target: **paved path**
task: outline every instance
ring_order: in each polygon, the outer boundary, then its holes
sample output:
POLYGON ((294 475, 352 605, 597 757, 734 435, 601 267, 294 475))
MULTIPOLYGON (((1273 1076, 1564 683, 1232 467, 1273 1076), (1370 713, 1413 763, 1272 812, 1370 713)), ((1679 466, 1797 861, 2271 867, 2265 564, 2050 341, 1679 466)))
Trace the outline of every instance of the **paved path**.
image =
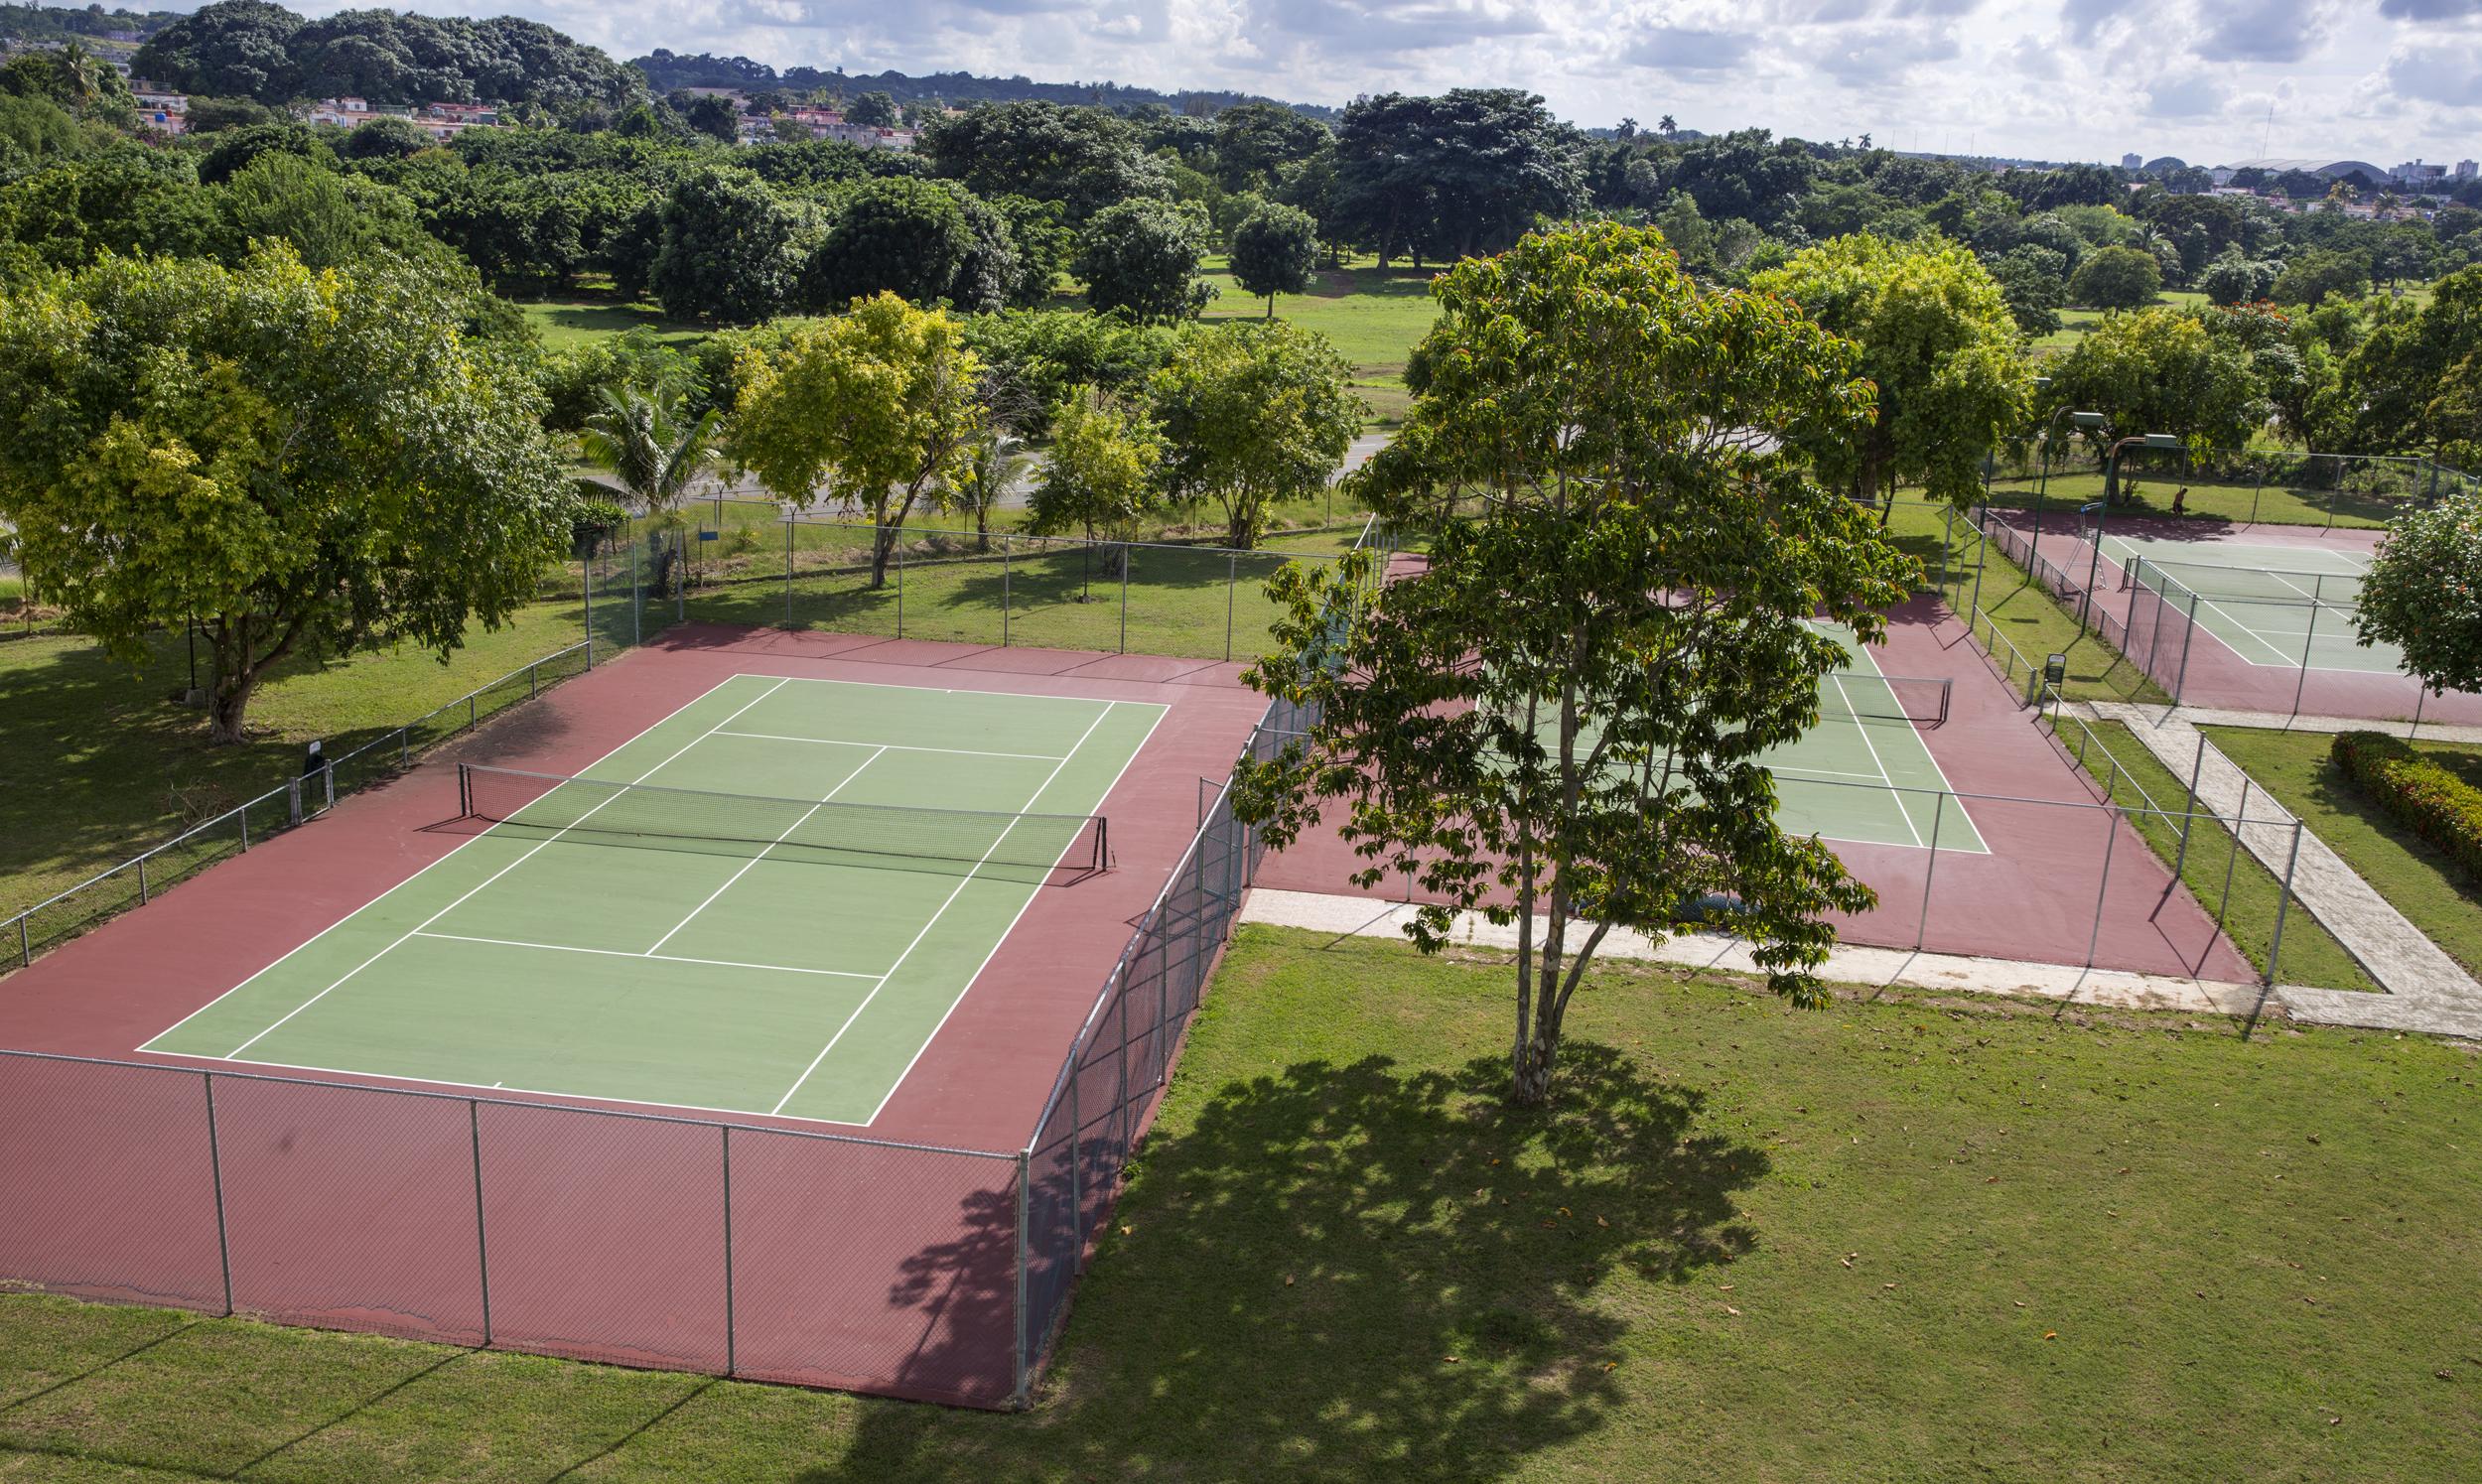
POLYGON ((2167 719, 2183 721, 2193 726, 2232 726, 2271 730, 2330 734, 2351 731, 2375 731, 2390 735, 2416 736, 2423 740, 2482 743, 2482 726, 2423 722, 2416 728, 2406 722, 2196 707, 2176 707, 2167 712, 2157 706, 2133 706, 2128 709, 2146 715, 2150 724, 2167 719))
POLYGON ((2482 987, 2307 829, 2298 832, 2298 861, 2292 861, 2295 819, 2213 744, 2204 741, 2186 715, 2120 703, 2087 703, 2077 708, 2097 719, 2123 723, 2143 746, 2178 777, 2197 769, 2197 797, 2206 810, 2243 821, 2237 833, 2249 852, 2280 879, 2290 862, 2294 896, 2387 991, 2387 1005, 2375 1005, 2367 994, 2284 987, 2278 992, 2300 1018, 2467 1035, 2482 1033, 2482 987))

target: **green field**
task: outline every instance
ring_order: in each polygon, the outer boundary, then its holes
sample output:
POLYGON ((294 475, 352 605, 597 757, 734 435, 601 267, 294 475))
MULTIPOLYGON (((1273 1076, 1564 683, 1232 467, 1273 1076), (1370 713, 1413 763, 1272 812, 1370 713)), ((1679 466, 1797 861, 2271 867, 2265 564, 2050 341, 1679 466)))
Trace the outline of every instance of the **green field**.
POLYGON ((0 1478, 842 1480, 1781 1480, 2467 1479, 2482 1417, 2482 1296, 2455 1277, 2482 1263, 2471 1193, 2482 1180, 2482 1063, 2472 1049, 2429 1040, 1879 992, 1813 1012, 1685 970, 1602 966, 1574 1005, 1558 1106, 1542 1115, 1505 1106, 1509 973, 1495 962, 1423 961, 1397 945, 1250 928, 1227 960, 1031 1415, 984 1414, 23 1296, 0 1297, 0 1478))
MULTIPOLYGON (((2482 974, 2482 896, 2442 852, 2422 841, 2368 800, 2329 762, 2330 738, 2326 735, 2218 727, 2204 729, 2217 746, 2341 857, 2349 867, 2470 973, 2482 974)), ((2482 745, 2416 742, 2417 750, 2482 785, 2482 745)))
MULTIPOLYGON (((1399 263, 1381 275, 1373 259, 1357 256, 1340 268, 1321 268, 1308 294, 1276 296, 1275 316, 1324 336, 1353 367, 1352 385, 1371 409, 1374 426, 1393 427, 1401 421, 1411 398, 1402 381, 1406 359, 1437 318, 1437 306, 1430 296, 1431 270, 1417 272, 1399 263)), ((1267 313, 1267 300, 1249 295, 1232 280, 1220 255, 1209 258, 1205 280, 1219 291, 1203 318, 1209 321, 1256 318, 1267 313)))
POLYGON ((709 328, 668 318, 652 303, 624 304, 605 298, 523 302, 518 307, 549 350, 566 350, 634 330, 648 330, 658 342, 687 351, 708 337, 709 328))

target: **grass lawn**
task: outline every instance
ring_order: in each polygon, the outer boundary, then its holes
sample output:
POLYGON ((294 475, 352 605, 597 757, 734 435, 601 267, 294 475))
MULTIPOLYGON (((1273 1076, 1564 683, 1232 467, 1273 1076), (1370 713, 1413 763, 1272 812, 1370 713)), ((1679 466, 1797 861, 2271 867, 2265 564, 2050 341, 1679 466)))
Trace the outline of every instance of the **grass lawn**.
POLYGON ((703 326, 669 319, 652 303, 625 304, 611 299, 580 299, 521 302, 518 307, 550 350, 565 350, 641 328, 652 332, 657 341, 685 351, 691 349, 711 333, 703 326))
MULTIPOLYGON (((2280 877, 2240 847, 2238 839, 2222 825, 2202 819, 2191 823, 2186 852, 2181 850, 2179 822, 2154 811, 2130 815, 2132 826, 2166 865, 2178 864, 2185 884, 2263 976, 2268 970, 2281 890, 2280 877)), ((2185 781, 2157 760, 2124 724, 2107 722, 2088 724, 2067 717, 2058 724, 2056 736, 2123 808, 2179 813, 2188 809, 2185 781)), ((2381 989, 2322 924, 2295 899, 2284 915, 2275 981, 2285 984, 2373 992, 2381 989)))
MULTIPOLYGON (((2176 490, 2187 488, 2183 516, 2202 527, 2258 523, 2380 529, 2421 503, 2410 475, 2389 481, 2395 490, 2350 487, 2339 489, 2289 485, 2280 481, 2224 483, 2149 471, 2134 479, 2124 471, 2125 504, 2113 506, 2107 520, 2131 516, 2165 517, 2176 490)), ((2102 501, 2104 480, 2102 472, 2054 472, 2040 489, 2035 479, 1994 481, 1990 501, 1997 506, 2026 508, 2036 504, 2038 491, 2042 508, 2065 517, 2082 505, 2102 501)))
MULTIPOLYGON (((1402 379, 1406 359, 1436 319, 1437 306, 1428 293, 1434 270, 1418 272, 1400 264, 1382 275, 1371 258, 1355 258, 1339 269, 1321 268, 1309 294, 1276 296, 1275 316, 1325 336, 1354 369, 1352 385, 1371 407, 1374 426, 1393 426, 1401 421, 1410 400, 1402 379)), ((1261 318, 1267 311, 1267 300, 1249 295, 1232 280, 1220 254, 1209 258, 1204 280, 1219 290, 1204 316, 1207 321, 1261 318)))
POLYGON ((2471 1194, 2482 1175, 2482 1061, 2471 1048, 2408 1038, 1890 994, 1805 1012, 1713 980, 1649 966, 1600 967, 1573 1008, 1559 1105, 1542 1115, 1503 1106, 1509 999, 1502 965, 1420 959, 1399 945, 1250 928, 1228 960, 1031 1415, 987 1415, 22 1296, 0 1297, 0 1478, 123 1478, 141 1471, 269 1479, 1202 1480, 2466 1479, 2482 1417, 2482 1294, 2456 1278, 2482 1262, 2471 1194))
POLYGON ((188 684, 187 649, 180 631, 154 637, 143 668, 122 664, 86 637, 46 635, 0 642, 0 917, 6 917, 173 834, 278 785, 295 769, 304 741, 325 738, 332 755, 583 637, 581 607, 572 600, 528 606, 497 633, 476 629, 448 664, 413 647, 352 657, 330 665, 288 664, 261 689, 250 710, 254 740, 230 748, 207 745, 203 716, 171 699, 188 684))
MULTIPOLYGON (((2314 734, 2217 727, 2205 729, 2216 745, 2300 819, 2388 900, 2468 971, 2482 975, 2482 897, 2445 857, 2372 804, 2329 761, 2330 737, 2314 734)), ((2416 749, 2482 785, 2482 745, 2416 742, 2416 749)))

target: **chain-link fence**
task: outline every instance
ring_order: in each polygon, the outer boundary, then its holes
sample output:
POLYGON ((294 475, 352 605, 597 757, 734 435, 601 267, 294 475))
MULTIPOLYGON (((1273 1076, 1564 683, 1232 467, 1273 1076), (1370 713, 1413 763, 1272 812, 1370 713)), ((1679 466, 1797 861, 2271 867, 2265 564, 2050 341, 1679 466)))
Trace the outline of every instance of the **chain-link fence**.
POLYGON ((583 638, 399 726, 368 736, 347 749, 325 755, 321 764, 0 921, 0 970, 25 966, 38 954, 128 908, 143 905, 156 894, 214 863, 324 813, 338 797, 399 773, 427 748, 472 730, 510 706, 534 699, 562 681, 587 672, 601 659, 637 643, 676 617, 682 595, 677 579, 668 590, 650 581, 650 575, 676 573, 681 543, 676 532, 655 538, 601 538, 583 545, 577 558, 547 578, 541 597, 582 601, 583 638))
POLYGON ((2257 448, 2196 458, 2184 451, 2133 448, 2123 452, 2116 474, 2101 452, 2081 442, 2055 450, 2046 465, 2038 446, 2030 444, 1994 461, 1987 486, 1990 503, 2005 506, 2043 505, 2065 511, 2105 497, 2107 484, 2118 482, 2114 505, 2139 513, 2162 513, 2178 495, 2183 512, 2245 524, 2310 525, 2323 528, 2384 526, 2405 513, 2476 484, 2473 476, 2424 458, 2410 456, 2317 454, 2257 448))

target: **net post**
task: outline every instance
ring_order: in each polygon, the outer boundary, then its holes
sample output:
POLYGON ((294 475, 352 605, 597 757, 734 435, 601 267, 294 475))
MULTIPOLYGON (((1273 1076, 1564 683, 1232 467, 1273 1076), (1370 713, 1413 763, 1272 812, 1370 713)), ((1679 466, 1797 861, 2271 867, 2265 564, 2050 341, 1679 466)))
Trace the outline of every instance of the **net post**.
POLYGON ((2099 938, 2107 901, 2109 877, 2117 835, 2120 811, 2108 802, 2104 807, 2106 822, 2106 849, 2104 857, 2093 925, 2085 967, 2092 969, 2099 946, 2099 938))
POLYGON ((2279 892, 2277 910, 2272 936, 2265 982, 2270 986, 2276 983, 2281 943, 2289 902, 2292 895, 2294 876, 2305 826, 2296 818, 2293 823, 2292 835, 2286 866, 2279 892))
POLYGON ((224 1195, 221 1184, 219 1140, 213 1095, 213 1073, 202 1072, 210 1161, 210 1177, 214 1204, 225 1317, 234 1313, 229 1254, 228 1232, 224 1195))
POLYGON ((2297 716, 2300 711, 2312 655, 2318 614, 2320 606, 2313 602, 2310 607, 2309 621, 2304 637, 2304 645, 2291 715, 2297 716))
POLYGON ((471 1155, 474 1178, 475 1206, 478 1248, 478 1264, 483 1331, 483 1346, 487 1349, 492 1342, 486 1234, 479 1128, 479 1100, 469 1098, 471 1155))
POLYGON ((1923 899, 1917 924, 1916 952, 1921 951, 1926 941, 1927 916, 1935 874, 1937 843, 1944 812, 1944 801, 1948 794, 1944 790, 1935 796, 1934 821, 1929 840, 1929 849, 1925 872, 1923 899))
POLYGON ((732 1125, 721 1126, 722 1226, 724 1243, 724 1280, 727 1356, 726 1377, 737 1377, 737 1338, 734 1260, 731 1143, 732 1125))
POLYGON ((1022 1149, 1016 1156, 1016 1200, 1014 1368, 1013 1407, 1023 1411, 1030 1402, 1031 1358, 1029 1353, 1030 1301, 1030 1152, 1022 1149))

